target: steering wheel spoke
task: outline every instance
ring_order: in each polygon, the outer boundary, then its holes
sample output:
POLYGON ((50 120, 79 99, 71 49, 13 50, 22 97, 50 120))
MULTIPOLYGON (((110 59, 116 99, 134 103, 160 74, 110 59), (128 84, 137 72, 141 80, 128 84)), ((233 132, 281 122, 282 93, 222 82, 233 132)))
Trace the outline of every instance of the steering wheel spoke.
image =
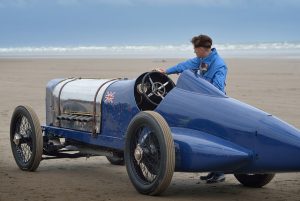
POLYGON ((163 99, 164 99, 164 98, 163 94, 162 96, 159 92, 157 93, 160 98, 163 99))
POLYGON ((166 82, 161 86, 166 87, 169 83, 169 81, 166 82))
POLYGON ((149 97, 149 98, 153 95, 155 94, 152 92, 148 94, 147 97, 149 97))
POLYGON ((152 86, 154 85, 154 83, 149 74, 149 80, 152 86))

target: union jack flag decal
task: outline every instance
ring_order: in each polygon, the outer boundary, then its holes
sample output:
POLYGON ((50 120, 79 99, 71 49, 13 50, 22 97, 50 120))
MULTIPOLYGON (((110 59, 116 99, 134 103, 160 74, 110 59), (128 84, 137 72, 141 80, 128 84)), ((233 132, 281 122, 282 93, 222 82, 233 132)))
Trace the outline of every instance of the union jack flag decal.
POLYGON ((115 92, 108 91, 105 96, 105 98, 104 102, 107 103, 112 104, 114 100, 115 96, 115 92))

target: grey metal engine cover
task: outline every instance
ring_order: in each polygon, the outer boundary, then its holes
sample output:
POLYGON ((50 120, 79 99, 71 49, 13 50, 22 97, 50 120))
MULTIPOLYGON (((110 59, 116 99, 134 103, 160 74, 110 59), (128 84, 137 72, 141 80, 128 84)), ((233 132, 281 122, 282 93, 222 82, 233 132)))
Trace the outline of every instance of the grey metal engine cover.
POLYGON ((117 79, 90 79, 74 78, 66 79, 54 82, 49 82, 47 87, 46 102, 47 111, 46 118, 46 124, 54 126, 90 132, 100 133, 101 117, 101 102, 104 94, 107 88, 113 83, 117 81, 117 79), (59 118, 61 115, 74 116, 90 117, 95 118, 95 122, 91 121, 86 122, 78 121, 66 120, 62 120, 59 118))

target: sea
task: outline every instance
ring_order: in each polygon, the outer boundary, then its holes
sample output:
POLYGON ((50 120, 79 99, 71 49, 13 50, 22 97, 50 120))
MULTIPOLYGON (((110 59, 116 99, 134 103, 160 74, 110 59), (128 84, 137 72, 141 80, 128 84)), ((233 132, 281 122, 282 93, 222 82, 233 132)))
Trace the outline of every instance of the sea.
MULTIPOLYGON (((195 56, 192 45, 190 44, 178 44, 176 45, 169 44, 165 45, 137 45, 103 46, 94 45, 86 46, 40 46, 4 47, 0 47, 0 58, 163 58, 190 58, 195 56)), ((220 55, 225 58, 293 58, 297 59, 300 58, 300 42, 269 42, 267 43, 230 43, 216 44, 212 47, 215 47, 220 55)))

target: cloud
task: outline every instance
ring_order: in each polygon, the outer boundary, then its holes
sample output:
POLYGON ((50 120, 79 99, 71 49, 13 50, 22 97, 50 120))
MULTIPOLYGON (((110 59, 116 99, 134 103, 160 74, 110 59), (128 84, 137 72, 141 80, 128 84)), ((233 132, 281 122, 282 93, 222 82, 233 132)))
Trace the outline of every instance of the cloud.
POLYGON ((143 5, 160 6, 174 6, 183 5, 190 6, 213 7, 242 7, 251 5, 264 6, 278 6, 282 7, 289 6, 300 6, 300 1, 296 0, 263 0, 265 1, 257 0, 0 0, 0 7, 16 7, 33 6, 36 4, 42 5, 43 3, 60 5, 63 6, 68 6, 90 4, 100 5, 125 6, 131 6, 135 5, 139 6, 143 5))
POLYGON ((0 7, 18 7, 33 6, 37 4, 41 5, 46 3, 49 4, 67 6, 77 5, 92 4, 99 4, 118 5, 132 5, 136 2, 132 0, 0 0, 0 7))
POLYGON ((132 0, 54 0, 57 4, 66 6, 70 5, 74 5, 93 4, 99 4, 120 6, 125 5, 133 5, 133 4, 132 0))
POLYGON ((19 7, 31 4, 35 1, 33 0, 0 0, 0 6, 3 7, 10 6, 14 6, 19 7))
MULTIPOLYGON (((249 1, 245 0, 55 0, 58 4, 64 5, 68 5, 89 4, 103 4, 107 5, 124 6, 141 6, 145 5, 156 6, 176 6, 180 5, 195 6, 193 5, 206 7, 209 6, 234 6, 243 4, 249 1)), ((285 0, 288 1, 290 0, 285 0)))
POLYGON ((190 6, 213 7, 245 7, 253 5, 256 6, 263 6, 268 8, 274 6, 279 7, 300 6, 300 1, 298 0, 263 0, 265 1, 257 0, 129 0, 134 4, 144 4, 148 5, 165 6, 177 5, 190 6))

